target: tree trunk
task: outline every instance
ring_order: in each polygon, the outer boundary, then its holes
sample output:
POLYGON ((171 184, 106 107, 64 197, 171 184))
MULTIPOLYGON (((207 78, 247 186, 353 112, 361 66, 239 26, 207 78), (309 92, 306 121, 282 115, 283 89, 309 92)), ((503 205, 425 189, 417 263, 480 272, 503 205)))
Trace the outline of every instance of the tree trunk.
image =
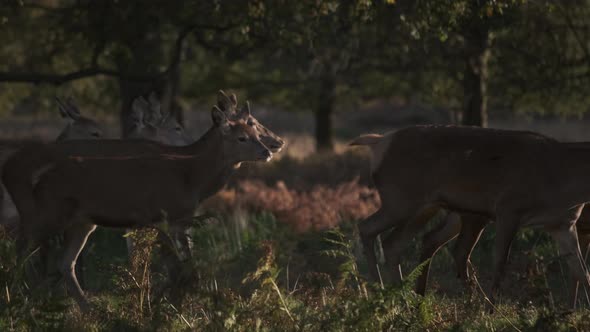
POLYGON ((162 108, 162 112, 170 113, 170 115, 177 119, 179 124, 184 125, 184 118, 183 109, 177 98, 179 88, 180 80, 180 61, 172 68, 170 75, 164 84, 163 91, 161 98, 162 108))
MULTIPOLYGON (((133 39, 130 48, 132 56, 119 59, 117 64, 120 71, 130 74, 154 74, 159 72, 159 68, 164 58, 159 31, 155 26, 153 31, 148 31, 140 37, 133 39)), ((120 79, 119 84, 121 103, 120 119, 121 123, 122 137, 126 137, 131 129, 130 116, 132 103, 135 98, 142 95, 147 96, 150 92, 155 91, 161 99, 166 82, 165 80, 160 80, 141 82, 120 79)), ((164 108, 169 105, 161 104, 164 108)))
POLYGON ((465 69, 463 82, 464 92, 464 100, 462 122, 463 125, 486 127, 488 122, 487 105, 488 60, 490 52, 490 34, 485 22, 481 22, 475 27, 473 26, 467 30, 464 36, 465 40, 465 69))
POLYGON ((320 89, 315 112, 315 129, 316 151, 333 151, 332 123, 332 116, 335 88, 335 81, 333 77, 327 76, 321 79, 320 89))

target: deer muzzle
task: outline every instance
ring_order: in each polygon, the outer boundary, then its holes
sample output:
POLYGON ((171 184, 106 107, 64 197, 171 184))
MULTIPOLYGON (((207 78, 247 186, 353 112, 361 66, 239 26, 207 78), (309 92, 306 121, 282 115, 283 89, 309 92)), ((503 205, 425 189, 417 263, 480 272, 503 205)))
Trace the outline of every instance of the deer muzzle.
POLYGON ((262 152, 260 159, 261 160, 263 160, 267 162, 271 160, 273 155, 272 152, 266 149, 262 152))

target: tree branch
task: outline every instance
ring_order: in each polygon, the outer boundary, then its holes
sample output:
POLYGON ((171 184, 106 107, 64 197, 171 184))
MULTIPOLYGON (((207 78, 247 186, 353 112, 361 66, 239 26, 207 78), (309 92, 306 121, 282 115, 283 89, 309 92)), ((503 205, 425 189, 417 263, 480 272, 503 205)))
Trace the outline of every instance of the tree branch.
POLYGON ((103 76, 122 78, 132 81, 144 81, 156 78, 161 75, 127 75, 123 74, 118 71, 97 67, 90 67, 64 74, 51 74, 34 72, 30 73, 8 72, 0 72, 0 82, 23 83, 28 83, 39 84, 43 83, 56 85, 60 85, 72 81, 89 77, 102 75, 103 76))
POLYGON ((60 85, 72 81, 95 76, 104 76, 139 82, 151 81, 163 78, 170 74, 180 63, 183 45, 187 36, 196 29, 211 29, 221 31, 229 29, 229 27, 224 27, 206 26, 194 24, 181 29, 175 41, 171 61, 167 68, 163 71, 159 73, 148 75, 127 74, 117 70, 105 68, 98 66, 98 56, 97 52, 102 50, 105 45, 97 45, 90 60, 91 64, 86 68, 79 69, 65 74, 57 74, 33 72, 0 71, 0 82, 21 83, 44 84, 60 85))
POLYGON ((197 28, 201 28, 203 27, 195 24, 186 27, 181 30, 178 35, 176 39, 172 53, 171 62, 169 66, 166 71, 171 71, 179 65, 181 61, 182 52, 185 40, 187 36, 197 28))

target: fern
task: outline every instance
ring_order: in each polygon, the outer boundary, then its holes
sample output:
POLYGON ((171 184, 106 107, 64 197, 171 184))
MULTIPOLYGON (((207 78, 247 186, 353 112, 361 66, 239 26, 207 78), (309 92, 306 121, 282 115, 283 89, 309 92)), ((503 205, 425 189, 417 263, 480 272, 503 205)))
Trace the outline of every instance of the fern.
POLYGON ((339 267, 339 271, 341 275, 337 285, 340 288, 344 288, 349 279, 353 281, 360 296, 367 298, 368 296, 365 284, 360 276, 356 258, 353 251, 354 246, 352 241, 346 238, 344 234, 337 228, 328 231, 327 234, 337 238, 335 239, 325 236, 324 241, 335 246, 335 249, 328 249, 321 251, 321 254, 334 258, 342 258, 343 260, 339 267))

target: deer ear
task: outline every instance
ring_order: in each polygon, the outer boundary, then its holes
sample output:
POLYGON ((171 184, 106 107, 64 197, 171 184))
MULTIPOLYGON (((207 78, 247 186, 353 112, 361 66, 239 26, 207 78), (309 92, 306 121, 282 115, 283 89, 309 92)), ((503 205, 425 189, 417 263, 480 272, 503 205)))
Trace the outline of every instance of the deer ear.
POLYGON ((73 103, 72 98, 68 98, 67 102, 65 103, 60 99, 57 97, 55 97, 56 102, 58 103, 58 107, 61 115, 64 118, 75 121, 76 120, 80 118, 80 113, 73 103))
POLYGON ((149 95, 148 99, 150 104, 159 104, 159 100, 155 92, 153 90, 149 95))
POLYGON ((144 124, 144 116, 146 111, 149 107, 149 105, 145 100, 143 97, 138 97, 133 101, 132 105, 132 109, 131 113, 130 118, 133 124, 138 127, 142 127, 144 124))
POLYGON ((242 108, 242 112, 245 112, 247 115, 248 116, 252 115, 251 114, 250 104, 249 101, 246 101, 246 103, 244 107, 242 108))
POLYGON ((231 100, 225 93, 223 90, 219 90, 217 96, 217 105, 219 109, 228 114, 232 111, 232 108, 233 104, 231 100))
POLYGON ((236 107, 238 103, 237 100, 237 95, 236 97, 235 93, 231 93, 231 96, 230 94, 229 98, 234 107, 236 107))
POLYGON ((147 109, 150 111, 146 114, 146 121, 152 124, 152 125, 156 125, 160 122, 161 122, 163 117, 161 111, 161 104, 155 92, 151 92, 148 98, 149 100, 150 101, 146 101, 149 105, 147 109))
POLYGON ((73 117, 78 118, 82 117, 80 111, 76 105, 73 98, 70 96, 66 101, 68 109, 68 113, 73 117))
POLYGON ((70 118, 70 117, 67 111, 66 105, 62 102, 60 98, 56 96, 55 99, 56 103, 57 101, 59 111, 61 116, 64 118, 70 118))
POLYGON ((249 101, 246 101, 246 104, 242 107, 237 115, 237 117, 243 119, 247 119, 251 114, 250 108, 249 101))
POLYGON ((213 106, 212 113, 211 112, 213 122, 215 126, 221 128, 223 132, 226 132, 229 128, 229 121, 226 115, 221 109, 216 106, 213 106))

